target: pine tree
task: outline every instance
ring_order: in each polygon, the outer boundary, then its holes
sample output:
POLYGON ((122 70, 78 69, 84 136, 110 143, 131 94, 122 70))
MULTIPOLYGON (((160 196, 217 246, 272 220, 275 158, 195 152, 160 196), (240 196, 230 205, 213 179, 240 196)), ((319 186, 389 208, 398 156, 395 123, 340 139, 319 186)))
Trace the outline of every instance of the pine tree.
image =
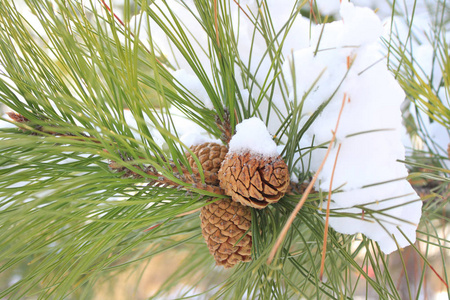
MULTIPOLYGON (((299 142, 308 128, 319 116, 328 103, 320 105, 306 123, 302 122, 302 101, 289 99, 288 82, 282 67, 286 60, 281 51, 284 39, 301 12, 310 12, 311 24, 330 22, 317 11, 297 0, 281 32, 275 31, 266 1, 258 1, 258 15, 246 15, 254 24, 254 35, 261 34, 265 39, 264 59, 271 59, 270 67, 262 82, 237 47, 237 37, 230 11, 238 5, 243 16, 247 12, 237 1, 179 1, 179 5, 193 14, 209 39, 201 45, 209 65, 201 60, 195 32, 178 17, 171 1, 160 1, 150 9, 152 1, 123 1, 123 16, 119 16, 109 1, 25 1, 24 5, 8 0, 0 4, 0 83, 0 101, 13 112, 3 119, 10 125, 0 129, 0 241, 1 298, 18 299, 89 299, 94 297, 97 285, 122 272, 137 269, 157 255, 169 251, 185 258, 153 298, 165 299, 184 279, 190 287, 176 295, 181 298, 191 293, 207 299, 284 299, 313 298, 352 299, 363 290, 363 295, 397 299, 404 297, 389 260, 400 257, 402 274, 411 299, 425 290, 427 278, 448 284, 446 264, 449 241, 444 234, 447 220, 449 170, 445 169, 446 158, 433 152, 433 146, 425 153, 412 152, 406 161, 411 168, 410 180, 421 188, 424 205, 418 241, 410 246, 418 257, 421 272, 412 274, 401 251, 390 256, 383 254, 377 243, 362 235, 347 235, 328 228, 328 219, 322 211, 329 193, 318 190, 305 194, 305 184, 310 183, 314 175, 308 168, 308 153, 329 145, 313 145, 308 150, 300 149, 299 142), (210 232, 203 239, 202 232, 211 216, 213 207, 232 202, 225 210, 237 210, 231 196, 219 182, 219 171, 206 168, 200 152, 188 146, 181 135, 180 115, 205 132, 208 138, 227 147, 239 123, 255 116, 276 129, 273 141, 284 148, 280 156, 291 176, 299 179, 284 184, 275 201, 264 209, 245 207, 247 217, 237 220, 250 222, 226 244, 245 261, 250 260, 246 246, 251 245, 251 262, 236 264, 231 270, 215 267, 210 232), (143 39, 142 24, 160 27, 192 71, 212 103, 205 103, 176 69, 153 41, 152 31, 143 39), (268 258, 292 212, 303 196, 304 203, 269 264, 268 258), (275 101, 272 97, 278 88, 283 98, 275 101), (33 19, 27 19, 24 9, 30 9, 33 19), (438 259, 428 252, 436 248, 438 259)), ((391 40, 390 54, 403 62, 390 68, 410 98, 448 129, 449 113, 434 86, 414 76, 413 54, 391 40), (432 103, 420 100, 424 93, 432 103)), ((449 70, 448 44, 435 44, 444 62, 442 69, 449 70)), ((425 132, 409 117, 409 130, 431 143, 425 132)), ((348 217, 347 212, 331 211, 332 217, 348 217)), ((441 86, 449 92, 448 71, 446 76, 441 86)), ((250 59, 259 49, 250 49, 250 59)))

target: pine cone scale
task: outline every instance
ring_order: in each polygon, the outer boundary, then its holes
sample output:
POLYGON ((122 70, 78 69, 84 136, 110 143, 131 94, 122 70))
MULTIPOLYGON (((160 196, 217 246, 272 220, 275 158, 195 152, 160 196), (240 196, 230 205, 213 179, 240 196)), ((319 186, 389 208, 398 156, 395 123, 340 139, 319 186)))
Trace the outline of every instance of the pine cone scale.
MULTIPOLYGON (((252 200, 253 199, 258 201, 262 201, 264 200, 264 196, 261 194, 260 190, 255 187, 256 186, 251 186, 249 190, 249 194, 252 200)), ((262 185, 261 184, 261 189, 263 189, 262 185)))
POLYGON ((228 259, 229 255, 224 253, 219 252, 220 246, 216 252, 215 252, 214 256, 217 262, 218 261, 226 261, 228 259))
MULTIPOLYGON (((234 180, 238 180, 241 170, 241 168, 240 164, 236 163, 238 164, 232 166, 231 169, 232 172, 231 173, 234 178, 234 180)), ((239 163, 239 160, 238 161, 239 163)))
POLYGON ((250 164, 247 161, 244 165, 248 168, 250 177, 253 177, 257 171, 259 167, 259 162, 254 162, 250 164))
POLYGON ((279 194, 278 193, 278 191, 270 186, 271 185, 266 184, 264 187, 264 194, 267 195, 271 196, 279 194))
POLYGON ((251 241, 251 239, 249 235, 247 235, 243 237, 238 235, 238 236, 233 237, 229 239, 230 244, 240 247, 248 245, 251 241))
POLYGON ((218 252, 222 254, 225 254, 230 255, 234 253, 238 250, 238 247, 232 247, 231 244, 227 243, 222 243, 218 249, 218 252))
POLYGON ((204 230, 207 234, 211 235, 215 233, 216 231, 220 229, 220 228, 217 227, 212 224, 206 224, 204 228, 204 230))
POLYGON ((234 253, 230 256, 230 257, 228 261, 229 261, 229 263, 234 265, 234 264, 238 263, 238 262, 243 260, 243 257, 241 255, 234 253))
POLYGON ((213 213, 209 219, 209 222, 212 224, 216 224, 220 222, 221 220, 222 219, 214 214, 213 213))
POLYGON ((219 228, 214 234, 210 235, 210 238, 215 242, 221 244, 227 241, 228 239, 228 237, 226 235, 222 234, 221 230, 219 228))
POLYGON ((221 220, 227 221, 232 220, 230 219, 234 216, 233 215, 227 212, 221 217, 223 219, 221 220))
POLYGON ((267 164, 261 169, 260 169, 262 177, 265 181, 269 181, 271 176, 273 173, 273 166, 271 164, 267 164))
POLYGON ((236 185, 237 189, 234 191, 236 192, 242 196, 246 198, 250 197, 249 196, 249 194, 248 190, 242 182, 243 181, 238 180, 237 182, 236 180, 236 185))
POLYGON ((250 176, 249 171, 247 166, 243 166, 239 177, 239 181, 244 184, 245 188, 248 189, 250 184, 251 177, 250 176))
MULTIPOLYGON (((236 246, 242 247, 247 245, 252 242, 250 236, 247 235, 242 239, 236 243, 236 246)), ((243 254, 244 253, 246 253, 246 255, 250 255, 250 249, 248 248, 246 248, 241 250, 237 253, 243 254)))
POLYGON ((218 207, 222 210, 228 209, 231 205, 232 204, 224 201, 220 201, 218 204, 218 207))
POLYGON ((218 218, 222 218, 222 217, 226 212, 226 210, 224 210, 228 207, 222 208, 218 207, 221 209, 216 210, 214 213, 214 215, 218 217, 218 218))
MULTIPOLYGON (((237 206, 237 210, 236 213, 238 216, 246 218, 247 215, 248 217, 248 209, 246 209, 246 207, 241 206, 237 206)), ((250 220, 251 218, 251 213, 250 215, 250 220)))
MULTIPOLYGON (((245 230, 251 226, 251 224, 250 220, 242 220, 240 221, 239 222, 237 226, 242 230, 245 230)), ((250 235, 252 234, 250 233, 249 233, 250 235)))
POLYGON ((252 186, 258 190, 262 190, 263 188, 261 177, 260 178, 259 172, 257 172, 252 176, 251 181, 252 186))
POLYGON ((229 225, 223 232, 222 230, 222 234, 228 237, 235 237, 241 231, 236 225, 232 224, 229 225))
POLYGON ((251 249, 247 247, 243 248, 245 247, 241 248, 243 250, 238 251, 238 255, 239 254, 243 256, 250 256, 251 254, 251 249))
POLYGON ((229 225, 228 222, 220 221, 222 222, 220 222, 216 224, 215 225, 217 229, 223 231, 227 229, 225 228, 229 225))

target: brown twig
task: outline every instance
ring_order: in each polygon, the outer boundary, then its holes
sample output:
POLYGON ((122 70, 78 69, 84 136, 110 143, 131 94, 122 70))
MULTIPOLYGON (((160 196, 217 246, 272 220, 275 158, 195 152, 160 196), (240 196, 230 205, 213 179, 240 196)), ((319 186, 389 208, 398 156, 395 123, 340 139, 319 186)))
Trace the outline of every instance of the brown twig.
POLYGON ((105 1, 101 0, 102 3, 109 12, 113 14, 114 18, 123 26, 125 27, 125 25, 123 21, 114 13, 112 11, 108 5, 107 5, 105 1))
POLYGON ((330 181, 328 197, 326 214, 326 218, 324 232, 323 246, 320 270, 320 280, 322 281, 325 259, 327 244, 328 229, 329 225, 330 203, 331 203, 332 185, 333 181, 338 158, 341 147, 342 144, 339 144, 335 159, 331 176, 330 181))
MULTIPOLYGON (((201 207, 187 212, 176 215, 175 218, 176 218, 192 214, 201 210, 203 208, 201 207)), ((158 223, 158 224, 152 226, 144 230, 144 232, 147 232, 152 230, 162 225, 162 223, 158 223)))
MULTIPOLYGON (((185 167, 181 167, 181 171, 172 161, 170 166, 178 171, 175 175, 185 184, 180 184, 165 177, 156 171, 156 169, 151 166, 145 167, 144 169, 136 165, 132 166, 155 178, 151 183, 162 187, 172 187, 189 189, 198 189, 220 195, 224 195, 224 191, 218 186, 205 184, 201 182, 201 178, 199 173, 191 173, 185 167)), ((111 160, 109 167, 110 169, 118 172, 126 172, 122 177, 142 178, 143 176, 111 160)), ((70 137, 79 140, 85 140, 78 136, 70 133, 62 133, 43 129, 43 127, 39 125, 34 127, 31 125, 30 127, 44 135, 47 134, 63 137, 70 137)), ((16 122, 18 127, 22 130, 26 131, 27 130, 26 126, 21 126, 21 124, 26 125, 30 122, 27 118, 20 114, 13 112, 8 112, 7 114, 12 120, 16 122)), ((204 170, 204 177, 209 182, 218 182, 217 174, 204 170)), ((85 138, 89 138, 96 143, 101 143, 97 139, 91 136, 88 136, 81 133, 85 138)), ((105 148, 103 151, 108 152, 105 148)), ((35 135, 39 133, 31 133, 35 135)), ((126 160, 123 156, 122 159, 126 160)))
MULTIPOLYGON (((286 192, 287 195, 293 195, 304 194, 307 188, 309 183, 304 182, 302 183, 291 181, 289 185, 288 189, 286 192)), ((309 194, 314 193, 317 191, 311 190, 309 194)))
POLYGON ((313 6, 313 0, 310 0, 310 14, 312 15, 315 22, 317 25, 317 18, 314 11, 313 6))
POLYGON ((246 16, 251 22, 252 19, 250 17, 241 6, 238 2, 237 0, 233 0, 238 7, 246 16))
POLYGON ((277 251, 284 239, 298 212, 299 212, 306 200, 309 194, 313 188, 313 186, 319 175, 325 163, 333 145, 336 138, 336 134, 338 127, 340 119, 346 100, 346 94, 344 94, 343 100, 334 131, 326 153, 324 158, 321 164, 312 179, 305 191, 305 192, 288 219, 273 247, 271 251, 267 260, 267 264, 271 264, 277 251))
POLYGON ((449 142, 447 150, 449 160, 450 158, 450 144, 449 142))
POLYGON ((201 207, 196 209, 195 209, 187 212, 176 215, 175 217, 180 217, 192 214, 197 212, 201 210, 203 208, 201 207))
POLYGON ((224 107, 223 121, 222 121, 217 114, 216 119, 217 120, 215 120, 218 127, 221 131, 222 133, 221 140, 227 145, 228 145, 230 141, 233 134, 231 127, 230 118, 230 113, 228 109, 224 107))
MULTIPOLYGON (((143 169, 140 166, 132 165, 137 169, 152 177, 150 184, 161 187, 174 188, 183 188, 189 190, 197 189, 216 194, 220 195, 224 195, 224 191, 218 186, 214 185, 205 184, 201 182, 200 174, 192 174, 187 171, 187 169, 182 168, 181 173, 175 173, 175 177, 183 182, 183 185, 170 179, 157 172, 154 168, 150 166, 143 169)), ((119 164, 115 162, 111 162, 109 165, 110 169, 119 172, 125 172, 123 177, 142 178, 142 175, 119 164)))
POLYGON ((6 113, 14 122, 21 123, 28 123, 29 121, 29 119, 28 119, 22 115, 14 112, 8 112, 6 113))
MULTIPOLYGON (((84 140, 84 138, 88 138, 92 140, 92 141, 96 143, 100 143, 95 137, 81 133, 80 134, 83 138, 77 135, 70 133, 62 133, 57 131, 49 130, 44 130, 43 126, 39 125, 27 124, 31 121, 19 113, 11 112, 5 113, 14 121, 19 129, 25 132, 30 131, 30 129, 40 132, 38 133, 34 132, 29 133, 32 135, 40 135, 39 134, 46 135, 50 135, 62 137, 70 137, 77 140, 84 140)), ((49 125, 53 128, 54 126, 49 125)))

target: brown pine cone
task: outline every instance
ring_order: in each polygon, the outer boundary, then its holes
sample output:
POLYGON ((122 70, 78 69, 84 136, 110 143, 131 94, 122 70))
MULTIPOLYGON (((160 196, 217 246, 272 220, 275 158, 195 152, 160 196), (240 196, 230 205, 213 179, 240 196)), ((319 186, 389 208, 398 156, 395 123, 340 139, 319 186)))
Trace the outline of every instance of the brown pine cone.
MULTIPOLYGON (((226 146, 215 143, 205 143, 190 147, 191 151, 197 156, 202 166, 203 170, 205 174, 205 183, 209 184, 218 185, 217 173, 221 165, 221 164, 227 153, 228 149, 226 146)), ((195 161, 193 156, 188 152, 186 154, 189 163, 195 174, 198 174, 198 169, 195 161)))
POLYGON ((287 165, 280 156, 271 158, 267 157, 256 156, 249 153, 241 154, 231 153, 226 156, 218 175, 220 186, 224 190, 227 195, 231 196, 233 200, 239 202, 244 205, 253 207, 259 209, 265 208, 268 204, 278 202, 286 192, 290 183, 290 179, 287 165))
POLYGON ((251 255, 252 239, 250 230, 251 222, 251 209, 229 199, 220 199, 202 208, 200 216, 201 222, 202 233, 210 252, 214 256, 217 265, 223 266, 226 268, 231 268, 240 261, 247 262, 251 261, 251 255))

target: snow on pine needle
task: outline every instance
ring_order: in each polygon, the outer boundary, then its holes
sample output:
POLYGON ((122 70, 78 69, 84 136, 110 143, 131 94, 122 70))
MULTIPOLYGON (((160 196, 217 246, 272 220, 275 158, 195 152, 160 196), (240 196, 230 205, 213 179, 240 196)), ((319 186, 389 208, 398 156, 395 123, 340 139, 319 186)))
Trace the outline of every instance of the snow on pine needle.
MULTIPOLYGON (((280 52, 275 54, 281 57, 287 57, 294 48, 305 47, 309 46, 309 32, 310 20, 298 14, 298 9, 293 1, 268 1, 264 11, 272 15, 270 19, 272 30, 271 34, 278 35, 274 39, 273 49, 268 48, 267 33, 261 32, 261 25, 260 8, 257 1, 250 0, 239 2, 239 6, 235 4, 229 6, 230 29, 236 42, 236 61, 233 67, 235 75, 233 79, 239 88, 237 92, 242 100, 241 107, 250 106, 254 111, 258 110, 261 115, 265 115, 269 109, 268 98, 285 116, 287 112, 287 103, 283 100, 282 85, 270 83, 275 81, 280 70, 274 70, 273 61, 269 52, 276 50, 280 52), (258 105, 253 102, 265 97, 258 105), (288 25, 296 29, 290 31, 288 25)), ((185 37, 189 47, 183 46, 181 50, 164 31, 153 16, 148 19, 148 11, 140 13, 132 18, 130 26, 133 31, 139 31, 139 38, 149 48, 154 48, 173 69, 172 73, 175 85, 186 91, 201 108, 216 109, 212 100, 205 87, 205 78, 199 77, 206 75, 210 85, 217 84, 221 79, 222 74, 216 72, 218 67, 210 50, 211 45, 210 38, 205 30, 199 23, 199 16, 192 1, 172 2, 170 7, 171 15, 163 1, 159 0, 153 2, 150 6, 151 11, 167 24, 176 24, 187 32, 185 37), (195 59, 189 60, 183 55, 190 52, 195 54, 195 59)), ((281 123, 280 118, 273 114, 267 120, 270 132, 275 133, 281 123)))
MULTIPOLYGON (((405 159, 405 150, 401 140, 402 124, 400 106, 405 97, 404 92, 387 69, 385 59, 380 52, 379 39, 383 29, 379 18, 370 9, 354 7, 352 4, 342 3, 340 12, 343 20, 315 27, 313 30, 311 47, 295 51, 291 60, 294 66, 295 82, 291 82, 291 92, 296 88, 297 94, 291 93, 292 100, 300 101, 305 95, 303 113, 310 116, 322 102, 331 97, 330 101, 321 114, 307 131, 301 142, 302 146, 326 144, 330 140, 338 116, 337 111, 345 94, 348 99, 342 114, 340 126, 336 134, 337 144, 342 144, 334 176, 332 201, 331 206, 332 211, 354 215, 353 217, 330 217, 330 225, 339 232, 349 234, 360 232, 379 243, 381 250, 387 254, 397 249, 396 240, 400 248, 409 245, 408 239, 413 242, 416 235, 415 231, 420 220, 422 202, 406 179, 408 173, 406 167, 398 161, 405 159)), ((328 159, 316 183, 316 189, 328 192, 333 169, 333 159, 328 159)), ((317 170, 324 157, 325 150, 315 149, 311 155, 311 171, 317 170)), ((289 62, 285 64, 285 76, 291 76, 291 66, 289 62)), ((339 148, 335 146, 329 157, 334 158, 339 148)))
POLYGON ((430 7, 429 11, 423 9, 414 15, 414 23, 409 25, 407 21, 400 16, 395 16, 392 21, 385 21, 386 25, 383 38, 390 43, 390 47, 386 47, 385 52, 388 57, 392 70, 399 70, 398 80, 407 92, 408 98, 411 102, 408 113, 412 118, 418 131, 411 136, 417 135, 420 139, 421 143, 413 143, 414 150, 431 152, 435 158, 439 160, 440 166, 450 170, 450 163, 447 157, 447 148, 450 143, 450 133, 448 126, 450 119, 450 89, 448 77, 448 41, 450 41, 450 25, 449 21, 450 12, 447 8, 442 10, 443 16, 441 20, 433 20, 435 10, 440 11, 441 3, 437 2, 435 7, 430 7), (403 48, 403 52, 398 50, 403 48))

